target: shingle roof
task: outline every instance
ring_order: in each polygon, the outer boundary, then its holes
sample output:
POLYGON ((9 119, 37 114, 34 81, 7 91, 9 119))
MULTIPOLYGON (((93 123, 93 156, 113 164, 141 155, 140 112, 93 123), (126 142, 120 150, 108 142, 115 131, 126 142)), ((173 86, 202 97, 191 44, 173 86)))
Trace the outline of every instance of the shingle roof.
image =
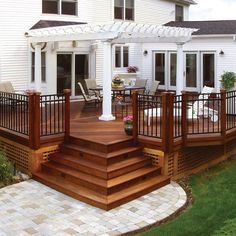
POLYGON ((195 35, 217 35, 232 34, 236 34, 236 20, 221 20, 217 21, 186 21, 180 22, 172 21, 164 25, 167 26, 177 27, 186 28, 195 28, 200 30, 192 34, 195 35))
POLYGON ((168 0, 171 1, 182 4, 189 4, 187 5, 194 4, 198 4, 194 1, 192 0, 168 0))
POLYGON ((30 28, 30 30, 34 29, 38 29, 52 27, 63 26, 72 25, 85 24, 87 23, 81 22, 76 22, 64 21, 60 21, 44 20, 40 20, 40 21, 35 24, 35 25, 30 28))

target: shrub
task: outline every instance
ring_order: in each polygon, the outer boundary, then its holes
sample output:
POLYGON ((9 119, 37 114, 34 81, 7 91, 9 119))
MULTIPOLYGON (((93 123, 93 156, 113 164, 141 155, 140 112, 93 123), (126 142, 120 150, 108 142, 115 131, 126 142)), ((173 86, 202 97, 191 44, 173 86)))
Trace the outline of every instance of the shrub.
POLYGON ((8 184, 12 182, 13 178, 14 171, 14 167, 12 163, 9 161, 4 153, 0 153, 0 182, 1 180, 4 184, 8 184))
POLYGON ((227 91, 228 91, 233 88, 236 81, 236 74, 233 72, 224 72, 221 77, 221 84, 222 88, 226 90, 227 91))

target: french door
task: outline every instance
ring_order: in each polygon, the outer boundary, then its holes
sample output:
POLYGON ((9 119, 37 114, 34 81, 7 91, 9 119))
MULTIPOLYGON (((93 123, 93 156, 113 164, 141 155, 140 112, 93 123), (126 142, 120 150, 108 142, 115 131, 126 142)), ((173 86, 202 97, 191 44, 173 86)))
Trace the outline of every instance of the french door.
POLYGON ((79 88, 78 83, 79 81, 84 87, 85 85, 85 79, 89 78, 89 54, 85 54, 65 53, 59 53, 61 54, 57 54, 57 93, 62 93, 64 89, 71 89, 73 97, 81 95, 81 92, 79 88))
POLYGON ((199 78, 198 71, 198 53, 196 52, 188 52, 184 53, 185 70, 184 77, 185 85, 185 89, 188 91, 194 91, 198 92, 200 87, 200 82, 198 78, 199 78))
POLYGON ((206 86, 204 85, 211 87, 215 87, 216 71, 216 66, 215 53, 213 52, 202 52, 201 55, 201 87, 206 86))

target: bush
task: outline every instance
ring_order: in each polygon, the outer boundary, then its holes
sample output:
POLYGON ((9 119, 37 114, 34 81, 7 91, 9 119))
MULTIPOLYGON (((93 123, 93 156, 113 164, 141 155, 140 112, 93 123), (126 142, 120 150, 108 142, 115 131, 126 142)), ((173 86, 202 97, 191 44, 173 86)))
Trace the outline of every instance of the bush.
POLYGON ((14 171, 14 167, 12 163, 9 161, 4 153, 0 153, 0 182, 1 180, 4 184, 8 184, 12 182, 13 178, 14 171))
POLYGON ((236 74, 233 72, 224 72, 222 76, 221 77, 221 84, 222 88, 226 90, 227 91, 228 91, 233 88, 236 81, 236 74))

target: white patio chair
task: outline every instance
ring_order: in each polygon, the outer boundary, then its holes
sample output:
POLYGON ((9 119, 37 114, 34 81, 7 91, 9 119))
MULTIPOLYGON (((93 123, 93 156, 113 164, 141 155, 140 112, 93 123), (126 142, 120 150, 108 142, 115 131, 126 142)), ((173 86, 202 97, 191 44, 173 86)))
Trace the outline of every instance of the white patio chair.
POLYGON ((147 90, 147 94, 150 95, 154 95, 152 96, 156 95, 156 92, 159 86, 160 82, 161 81, 153 81, 151 86, 149 90, 147 90))
POLYGON ((95 91, 95 90, 93 91, 89 89, 93 89, 97 88, 97 84, 95 79, 85 79, 85 81, 87 89, 89 96, 91 96, 95 95, 100 97, 101 99, 102 97, 101 92, 99 91, 95 91))
POLYGON ((91 96, 85 93, 85 91, 81 83, 79 81, 78 84, 82 93, 82 95, 84 99, 85 103, 89 103, 94 102, 95 104, 96 105, 100 103, 101 101, 100 97, 95 94, 96 95, 91 95, 91 96))
POLYGON ((135 86, 140 87, 144 87, 144 89, 138 93, 143 94, 146 90, 147 79, 136 79, 134 87, 135 86))
MULTIPOLYGON (((217 122, 218 120, 218 111, 215 110, 211 108, 205 106, 206 103, 209 97, 209 94, 212 93, 212 92, 214 88, 204 86, 202 92, 194 103, 188 107, 187 114, 187 118, 190 119, 196 119, 201 116, 205 118, 210 117, 211 121, 213 122, 217 122)), ((145 118, 147 118, 148 124, 148 126, 150 126, 151 120, 151 118, 156 117, 161 117, 161 108, 151 108, 149 109, 145 109, 144 112, 145 118)), ((174 116, 182 116, 182 111, 181 107, 177 109, 174 109, 173 114, 174 112, 174 116)))

